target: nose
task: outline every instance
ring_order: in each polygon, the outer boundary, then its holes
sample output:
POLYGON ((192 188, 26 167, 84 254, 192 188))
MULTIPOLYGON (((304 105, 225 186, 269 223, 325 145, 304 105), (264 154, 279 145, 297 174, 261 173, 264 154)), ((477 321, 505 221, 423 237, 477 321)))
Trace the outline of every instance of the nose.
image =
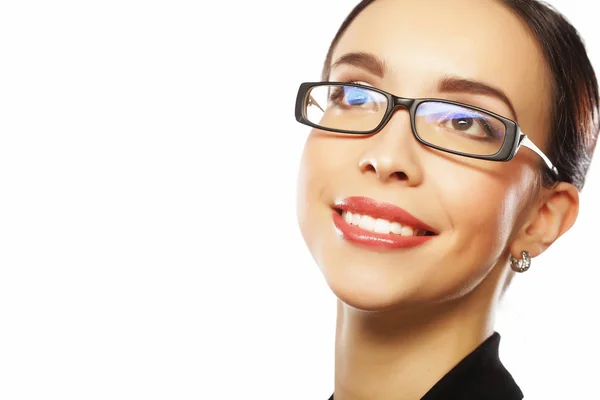
POLYGON ((383 129, 365 141, 365 149, 360 158, 358 164, 360 171, 364 174, 373 174, 382 182, 395 181, 402 182, 409 186, 415 186, 422 182, 423 176, 422 164, 419 159, 420 145, 413 135, 408 111, 402 107, 396 111, 383 129))

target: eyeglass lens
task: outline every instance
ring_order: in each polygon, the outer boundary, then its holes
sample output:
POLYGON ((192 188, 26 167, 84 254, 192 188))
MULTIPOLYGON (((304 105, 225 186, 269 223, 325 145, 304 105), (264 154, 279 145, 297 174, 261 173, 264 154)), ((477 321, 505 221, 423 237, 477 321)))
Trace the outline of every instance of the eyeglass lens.
MULTIPOLYGON (((425 101, 416 108, 414 122, 416 133, 422 140, 433 145, 450 150, 475 155, 492 155, 498 152, 502 146, 506 135, 506 128, 503 122, 494 116, 465 107, 440 101, 425 101)), ((311 88, 305 99, 304 114, 308 121, 322 128, 359 133, 369 132, 378 127, 385 117, 388 106, 388 98, 381 93, 361 87, 340 85, 324 85, 311 88)))

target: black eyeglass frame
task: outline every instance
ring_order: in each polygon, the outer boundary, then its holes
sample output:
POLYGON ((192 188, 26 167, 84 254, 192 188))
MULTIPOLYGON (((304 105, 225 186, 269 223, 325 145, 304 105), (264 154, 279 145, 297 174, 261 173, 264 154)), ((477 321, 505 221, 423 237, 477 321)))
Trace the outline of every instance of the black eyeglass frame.
POLYGON ((521 145, 529 148, 539 155, 551 171, 558 177, 558 170, 549 159, 520 129, 519 125, 514 121, 487 110, 467 104, 439 98, 409 98, 399 97, 377 88, 354 83, 338 82, 305 82, 300 85, 297 96, 295 108, 295 117, 298 122, 318 129, 332 132, 356 135, 366 135, 375 134, 385 127, 398 107, 404 107, 409 111, 412 134, 422 144, 441 151, 466 157, 485 160, 505 162, 510 160, 515 156, 521 145), (497 118, 505 125, 505 137, 502 146, 494 155, 477 155, 469 153, 465 153, 441 147, 426 141, 419 136, 416 129, 416 111, 420 104, 433 101, 450 104, 473 110, 497 118), (324 127, 309 121, 304 112, 308 94, 311 89, 319 86, 344 86, 356 87, 377 92, 387 98, 387 108, 381 122, 374 129, 367 131, 358 131, 344 130, 324 127))

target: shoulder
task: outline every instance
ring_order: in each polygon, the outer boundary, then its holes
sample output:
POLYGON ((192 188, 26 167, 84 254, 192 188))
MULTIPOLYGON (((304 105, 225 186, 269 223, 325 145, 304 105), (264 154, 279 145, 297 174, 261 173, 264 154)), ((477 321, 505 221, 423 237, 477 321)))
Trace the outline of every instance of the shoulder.
POLYGON ((447 373, 421 400, 430 400, 443 399, 447 400, 458 399, 462 400, 473 399, 502 400, 518 400, 523 399, 523 394, 512 376, 502 363, 499 357, 499 349, 500 335, 496 332, 491 336, 447 373))
MULTIPOLYGON (((421 400, 522 400, 524 396, 521 390, 509 372, 502 363, 499 357, 499 350, 500 336, 498 332, 494 333, 463 359, 429 390, 421 400)), ((333 394, 328 400, 334 400, 333 394)))

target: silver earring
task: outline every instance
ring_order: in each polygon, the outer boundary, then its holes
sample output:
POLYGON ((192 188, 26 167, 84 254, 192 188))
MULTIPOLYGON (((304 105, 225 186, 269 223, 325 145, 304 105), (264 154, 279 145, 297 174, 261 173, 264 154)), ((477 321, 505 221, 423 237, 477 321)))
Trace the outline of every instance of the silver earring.
POLYGON ((526 251, 522 251, 522 258, 519 260, 515 259, 511 254, 510 258, 511 268, 516 272, 522 273, 523 272, 527 271, 530 267, 531 263, 531 259, 530 254, 526 251))

